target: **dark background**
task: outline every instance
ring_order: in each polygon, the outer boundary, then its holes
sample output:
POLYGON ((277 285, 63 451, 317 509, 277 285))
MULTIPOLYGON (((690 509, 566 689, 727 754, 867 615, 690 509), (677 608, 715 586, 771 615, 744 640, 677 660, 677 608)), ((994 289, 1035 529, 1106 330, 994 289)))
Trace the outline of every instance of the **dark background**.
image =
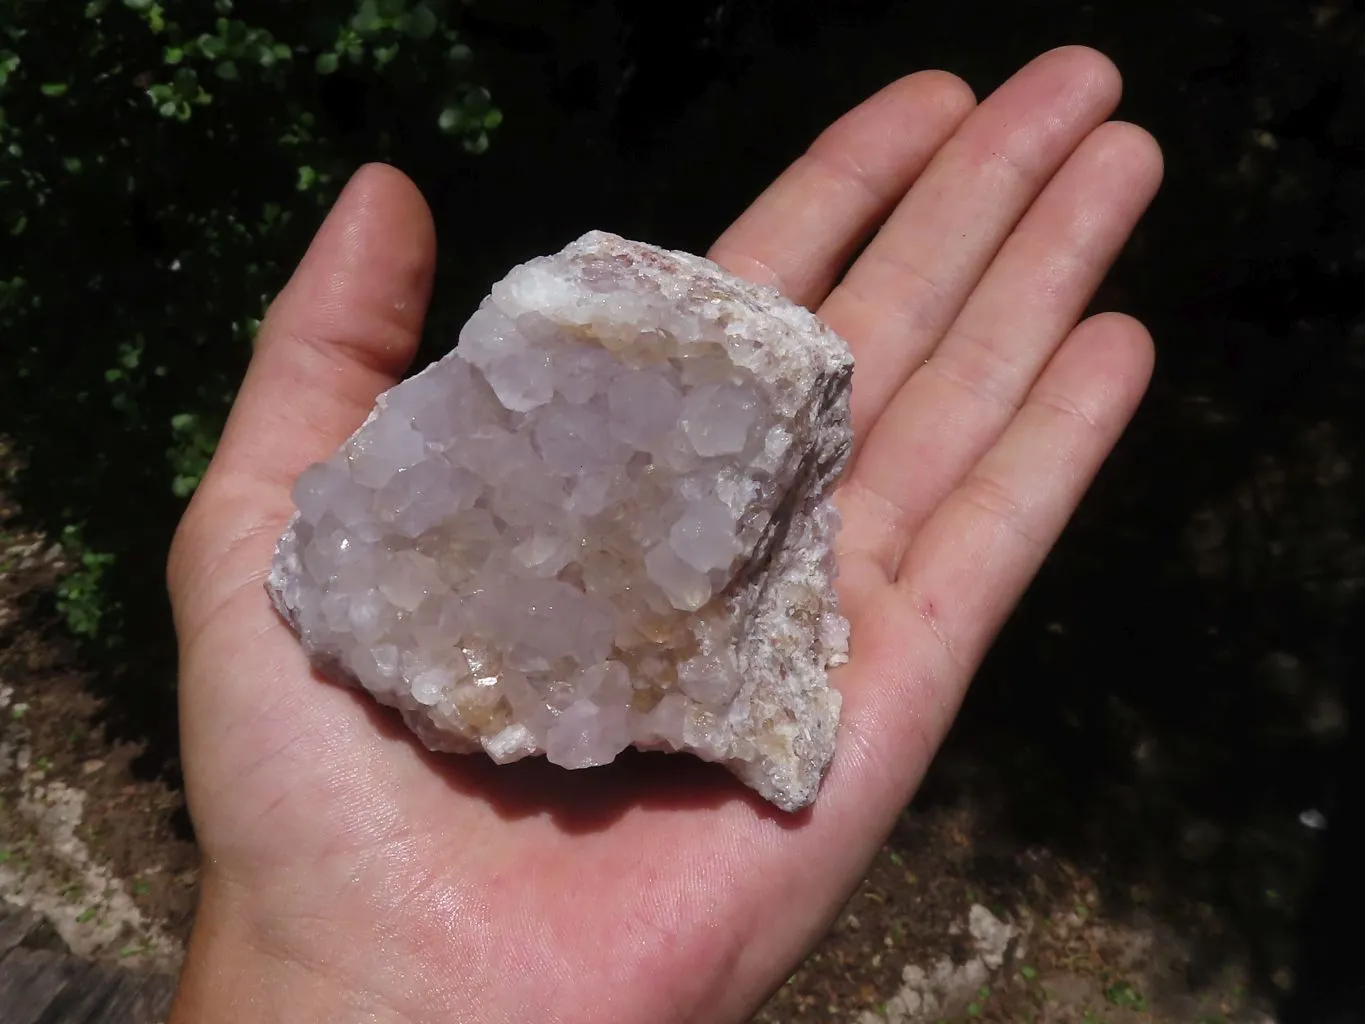
MULTIPOLYGON (((968 799, 987 809, 1001 848, 1041 842, 1102 869, 1120 905, 1142 886, 1145 901, 1174 924, 1214 911, 1231 925, 1225 944, 1251 947, 1256 983, 1281 1001, 1285 1023, 1343 1021, 1365 1006, 1360 778, 1364 778, 1361 687, 1361 396, 1365 354, 1365 16, 1352 4, 1222 0, 1162 2, 804 0, 652 4, 604 0, 507 0, 474 7, 466 21, 487 84, 507 119, 484 156, 451 159, 365 88, 340 82, 326 97, 333 128, 365 159, 369 141, 387 135, 389 157, 416 179, 434 207, 442 252, 427 359, 445 350, 458 323, 506 268, 596 227, 698 252, 831 120, 897 76, 931 66, 961 74, 982 97, 1039 52, 1068 42, 1095 45, 1115 60, 1127 81, 1120 117, 1146 126, 1166 151, 1167 183, 1095 304, 1141 317, 1158 342, 1157 378, 1136 422, 994 651, 917 803, 923 808, 968 799)), ((131 642, 109 671, 112 728, 148 742, 148 766, 174 765, 174 711, 167 686, 171 637, 155 565, 180 506, 169 498, 140 508, 137 542, 155 569, 123 579, 131 642)), ((1213 939, 1188 969, 1215 972, 1225 949, 1213 939)), ((35 484, 25 507, 57 518, 35 484)))

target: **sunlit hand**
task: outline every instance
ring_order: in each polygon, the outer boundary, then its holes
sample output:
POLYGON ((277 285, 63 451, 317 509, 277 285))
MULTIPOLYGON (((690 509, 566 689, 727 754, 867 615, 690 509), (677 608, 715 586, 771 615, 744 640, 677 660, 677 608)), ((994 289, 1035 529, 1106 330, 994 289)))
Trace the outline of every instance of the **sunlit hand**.
POLYGON ((840 591, 852 624, 852 660, 835 675, 844 698, 839 750, 815 807, 794 818, 771 810, 722 770, 684 756, 628 755, 604 769, 568 773, 538 761, 497 768, 480 757, 431 756, 367 696, 319 680, 262 588, 298 472, 332 453, 409 365, 422 325, 436 248, 429 213, 412 184, 392 168, 367 167, 350 184, 268 317, 220 448, 177 536, 169 572, 181 650, 182 745, 189 800, 205 861, 202 902, 173 1020, 185 1024, 220 1021, 717 1022, 744 1020, 820 937, 919 784, 990 642, 1035 572, 1135 409, 1151 372, 1151 341, 1137 321, 1109 313, 1078 323, 1098 284, 1159 185, 1161 154, 1140 128, 1108 122, 1121 88, 1112 64, 1092 51, 1070 47, 1038 58, 978 107, 964 83, 944 73, 922 72, 893 84, 833 125, 713 247, 712 258, 813 308, 854 346, 855 457, 841 490, 840 591), (877 232, 848 273, 839 270, 877 232))

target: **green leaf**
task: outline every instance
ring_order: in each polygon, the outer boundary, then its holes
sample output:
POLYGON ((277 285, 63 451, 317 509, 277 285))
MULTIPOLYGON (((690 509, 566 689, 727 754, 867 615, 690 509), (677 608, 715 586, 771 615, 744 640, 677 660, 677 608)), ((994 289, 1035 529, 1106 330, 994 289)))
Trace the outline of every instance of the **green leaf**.
POLYGON ((468 112, 481 116, 491 108, 491 97, 489 92, 486 88, 478 87, 470 90, 464 99, 464 106, 468 112))
POLYGON ((67 157, 63 159, 63 164, 66 170, 70 173, 76 174, 81 172, 82 168, 82 161, 76 157, 67 157))
POLYGON ((230 13, 233 9, 233 0, 215 0, 214 8, 220 14, 225 15, 230 13))
POLYGON ((90 0, 85 9, 85 16, 90 19, 98 18, 104 11, 108 5, 109 0, 90 0))
POLYGON ((377 9, 380 16, 386 19, 395 19, 401 16, 405 11, 407 7, 407 0, 378 0, 377 9))
POLYGON ((276 60, 291 60, 293 56, 293 50, 289 45, 282 43, 276 43, 271 51, 276 60))
POLYGON ((180 67, 173 78, 173 85, 176 93, 185 99, 192 99, 197 93, 199 88, 198 75, 194 69, 187 67, 180 67))
POLYGON ((375 0, 364 0, 351 22, 352 27, 359 33, 363 35, 370 35, 383 26, 375 0))
POLYGON ((44 96, 52 98, 57 98, 66 95, 69 90, 69 85, 65 83, 48 83, 41 86, 41 91, 44 96))
POLYGON ((1146 1009, 1146 1001, 1141 992, 1129 982, 1121 981, 1112 985, 1104 991, 1105 998, 1111 1003, 1117 1006, 1130 1008, 1140 1011, 1146 1009))
POLYGON ((310 166, 304 165, 299 167, 296 187, 298 191, 307 191, 317 182, 317 172, 310 166))
POLYGON ((217 66, 216 73, 219 77, 225 80, 236 80, 239 76, 239 69, 234 61, 229 60, 223 62, 217 66))
POLYGON ((448 52, 448 58, 453 62, 462 62, 468 60, 472 55, 472 51, 470 47, 462 43, 457 43, 450 48, 448 52))
POLYGON ((437 18, 430 8, 423 4, 416 7, 409 13, 407 20, 407 31, 413 38, 425 40, 431 37, 438 26, 437 18))
POLYGON ((490 130, 498 128, 503 123, 503 114, 499 109, 493 108, 483 117, 483 126, 490 130))
POLYGON ((330 75, 336 71, 339 63, 338 54, 329 52, 318 55, 315 64, 315 68, 318 74, 323 75, 330 75))
POLYGON ((164 49, 163 58, 165 63, 171 65, 176 65, 181 63, 184 58, 184 50, 179 47, 171 47, 169 46, 164 49))
POLYGON ((10 76, 21 64, 21 60, 19 56, 10 51, 0 51, 0 87, 2 87, 7 83, 10 76))
POLYGON ((198 42, 199 49, 206 58, 213 59, 223 56, 227 51, 227 45, 221 37, 205 34, 199 37, 198 42))
POLYGON ((463 121, 463 113, 458 107, 447 106, 441 113, 438 119, 438 125, 441 130, 448 134, 458 131, 463 121))
POLYGON ((480 131, 477 135, 466 139, 463 144, 463 148, 468 152, 474 155, 480 155, 484 153, 488 150, 490 143, 490 139, 486 132, 480 131))
POLYGON ((153 0, 123 0, 125 7, 138 12, 143 12, 149 10, 152 6, 153 0))

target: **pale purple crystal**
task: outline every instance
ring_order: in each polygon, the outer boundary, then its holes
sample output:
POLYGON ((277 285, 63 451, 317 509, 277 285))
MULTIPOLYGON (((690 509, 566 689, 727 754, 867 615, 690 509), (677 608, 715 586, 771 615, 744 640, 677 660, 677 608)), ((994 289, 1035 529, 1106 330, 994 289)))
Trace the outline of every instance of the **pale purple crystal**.
POLYGON ((835 513, 830 498, 849 448, 848 391, 853 362, 845 344, 810 312, 703 259, 593 231, 559 253, 516 267, 464 326, 456 351, 381 396, 373 415, 331 459, 303 472, 294 490, 299 513, 280 541, 268 587, 311 656, 392 706, 433 750, 485 753, 499 764, 538 754, 567 769, 606 764, 627 747, 684 751, 724 764, 771 802, 790 810, 811 803, 833 752, 840 700, 826 671, 846 658, 848 628, 832 588, 835 513))

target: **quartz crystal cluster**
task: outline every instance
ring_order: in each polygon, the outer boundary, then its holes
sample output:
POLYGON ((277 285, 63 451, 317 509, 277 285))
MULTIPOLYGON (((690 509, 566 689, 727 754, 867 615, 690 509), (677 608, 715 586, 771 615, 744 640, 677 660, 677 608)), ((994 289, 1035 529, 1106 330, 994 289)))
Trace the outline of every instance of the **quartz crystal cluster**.
POLYGON ((298 511, 279 543, 267 589, 315 662, 395 708, 429 748, 486 754, 499 763, 539 754, 568 769, 605 764, 627 747, 686 752, 721 763, 775 805, 792 811, 812 802, 833 752, 840 702, 826 671, 846 658, 848 631, 832 587, 837 516, 829 497, 851 446, 848 401, 853 361, 844 342, 808 311, 701 258, 592 231, 560 252, 513 268, 469 319, 452 353, 382 395, 370 418, 333 457, 304 471, 293 490, 298 511))

